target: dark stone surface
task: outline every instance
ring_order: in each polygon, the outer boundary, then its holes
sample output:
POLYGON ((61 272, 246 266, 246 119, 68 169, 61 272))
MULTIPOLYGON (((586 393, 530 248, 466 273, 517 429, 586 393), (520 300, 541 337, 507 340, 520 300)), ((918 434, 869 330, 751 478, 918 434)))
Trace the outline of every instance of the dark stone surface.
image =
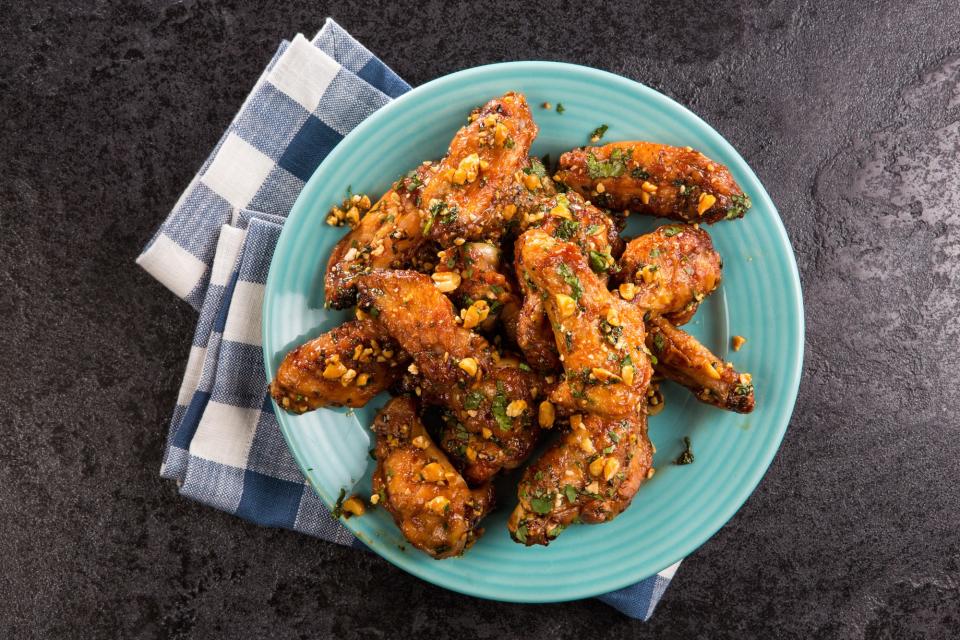
POLYGON ((0 18, 0 190, 0 369, 6 382, 0 432, 0 630, 1 637, 389 637, 401 634, 422 638, 609 637, 960 638, 960 375, 960 267, 960 4, 880 2, 666 3, 619 9, 572 2, 467 5, 286 2, 267 8, 241 2, 7 2, 0 18), (694 109, 726 136, 750 162, 777 203, 795 247, 804 283, 808 327, 805 372, 797 409, 781 451, 758 490, 733 520, 683 565, 652 622, 629 621, 596 601, 544 606, 507 605, 475 600, 432 587, 369 555, 287 532, 263 529, 177 497, 175 485, 157 478, 164 434, 191 337, 195 314, 132 264, 135 257, 216 141, 281 38, 316 30, 329 13, 414 84, 464 67, 510 59, 559 59, 601 67, 647 83, 694 109))

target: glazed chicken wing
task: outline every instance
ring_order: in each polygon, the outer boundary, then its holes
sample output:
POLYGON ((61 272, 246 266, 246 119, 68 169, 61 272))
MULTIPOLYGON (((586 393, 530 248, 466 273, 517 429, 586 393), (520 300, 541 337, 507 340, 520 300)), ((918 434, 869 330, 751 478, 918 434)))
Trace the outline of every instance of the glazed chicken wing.
MULTIPOLYGON (((622 244, 615 221, 602 211, 586 202, 575 192, 540 198, 537 207, 528 207, 521 218, 521 229, 538 228, 556 238, 575 243, 588 258, 591 267, 604 282, 608 272, 616 268, 615 258, 622 250, 622 244)), ((524 297, 516 325, 516 341, 529 364, 540 371, 554 371, 561 367, 552 329, 544 311, 540 296, 532 294, 530 285, 524 277, 518 275, 518 282, 524 297)), ((515 255, 515 265, 519 265, 522 261, 515 255)), ((519 252, 519 242, 515 247, 515 254, 519 252)))
POLYGON ((492 508, 494 501, 493 487, 488 483, 472 491, 441 450, 433 443, 418 415, 415 401, 407 396, 394 398, 377 414, 372 427, 377 437, 374 453, 377 463, 372 479, 372 490, 378 497, 378 504, 386 508, 407 540, 413 545, 438 559, 459 555, 483 533, 477 528, 480 521, 492 508))
POLYGON ((373 269, 386 268, 408 268, 423 242, 421 215, 418 206, 424 186, 431 178, 437 167, 428 161, 395 183, 387 192, 360 220, 358 224, 337 243, 328 260, 325 278, 325 296, 328 306, 335 308, 347 308, 355 303, 355 277, 373 269))
POLYGON ((587 258, 576 244, 552 237, 541 229, 526 231, 518 240, 516 249, 518 276, 526 282, 532 294, 540 297, 552 327, 566 378, 550 396, 573 410, 585 410, 604 415, 619 417, 642 409, 651 369, 644 342, 643 311, 609 292, 600 276, 591 269, 587 258))
POLYGON ((441 442, 448 454, 461 466, 464 476, 473 487, 482 484, 502 468, 514 468, 527 458, 539 436, 540 431, 536 415, 536 399, 544 391, 543 384, 535 374, 507 362, 497 362, 499 355, 482 336, 459 325, 452 304, 426 275, 405 271, 375 272, 358 279, 359 306, 377 318, 414 361, 410 371, 420 377, 420 392, 427 403, 445 407, 448 417, 441 442))
POLYGON ((376 395, 395 383, 406 366, 409 359, 378 323, 370 320, 351 320, 290 351, 279 366, 275 378, 270 384, 270 393, 279 406, 292 413, 301 413, 325 406, 361 407, 376 395))
POLYGON ((648 323, 647 346, 657 359, 656 371, 665 377, 690 389, 700 401, 728 410, 743 413, 750 413, 754 407, 754 388, 750 374, 737 372, 731 363, 725 362, 687 333, 677 328, 664 317, 653 317, 648 323))
POLYGON ((591 524, 606 522, 626 509, 642 483, 648 476, 652 467, 653 448, 647 435, 647 416, 642 412, 622 418, 606 418, 592 414, 576 415, 571 418, 571 429, 562 435, 560 440, 527 468, 518 486, 519 503, 508 520, 508 528, 516 541, 528 545, 546 545, 571 523, 580 522, 591 524))
POLYGON ((689 222, 712 222, 742 217, 751 206, 750 198, 745 195, 725 166, 688 147, 677 147, 649 142, 613 142, 604 146, 575 149, 560 156, 557 179, 599 205, 610 209, 635 212, 689 222))
POLYGON ((518 268, 535 294, 541 296, 561 353, 565 379, 549 397, 568 411, 587 411, 571 416, 571 430, 526 470, 518 488, 519 503, 507 523, 513 538, 525 544, 546 544, 575 519, 590 523, 609 521, 625 509, 647 475, 652 459, 652 447, 646 433, 646 393, 652 369, 644 341, 643 311, 609 292, 577 245, 552 237, 540 229, 524 233, 517 241, 518 268))
POLYGON ((614 283, 629 285, 621 290, 635 305, 654 314, 666 316, 675 326, 685 324, 695 313, 701 300, 715 290, 721 282, 722 262, 707 231, 691 225, 677 224, 662 227, 634 239, 628 243, 619 262, 619 269, 614 276, 614 283))
MULTIPOLYGON (((421 199, 425 217, 424 234, 444 247, 451 246, 456 239, 475 240, 497 239, 507 231, 509 221, 516 209, 503 211, 530 176, 521 170, 528 165, 528 151, 538 130, 524 96, 511 92, 490 101, 470 114, 468 124, 457 132, 435 175, 424 188, 421 199)), ((534 178, 529 178, 529 185, 534 188, 534 178)))

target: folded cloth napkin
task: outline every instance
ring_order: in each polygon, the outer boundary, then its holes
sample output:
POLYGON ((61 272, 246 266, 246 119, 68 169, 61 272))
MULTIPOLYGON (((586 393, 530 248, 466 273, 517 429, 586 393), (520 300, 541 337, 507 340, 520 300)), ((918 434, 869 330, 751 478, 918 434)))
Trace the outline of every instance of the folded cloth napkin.
MULTIPOLYGON (((381 106, 410 89, 403 80, 330 18, 311 42, 299 34, 290 42, 283 42, 227 130, 136 263, 199 311, 199 319, 169 430, 160 476, 177 480, 182 495, 262 525, 288 528, 344 545, 364 547, 327 509, 301 474, 282 438, 267 389, 261 350, 261 305, 271 258, 286 217, 305 182, 343 136, 381 106)), ((630 617, 648 620, 680 563, 632 586, 599 597, 630 617)))

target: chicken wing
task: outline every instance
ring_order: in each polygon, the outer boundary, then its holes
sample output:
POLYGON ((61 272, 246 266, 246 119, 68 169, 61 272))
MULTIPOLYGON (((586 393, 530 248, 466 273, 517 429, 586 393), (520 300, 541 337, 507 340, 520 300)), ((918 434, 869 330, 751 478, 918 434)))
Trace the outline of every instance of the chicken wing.
POLYGON ((714 249, 711 238, 705 230, 689 225, 678 224, 661 227, 650 233, 638 237, 629 242, 619 261, 619 268, 613 279, 615 283, 629 285, 622 289, 635 305, 654 314, 666 316, 675 326, 685 324, 695 313, 700 302, 720 285, 722 270, 722 259, 714 249))
POLYGON ((532 295, 539 295, 552 327, 556 345, 566 378, 550 396, 572 410, 585 410, 617 418, 642 408, 651 368, 644 341, 643 311, 609 292, 600 276, 588 266, 588 259, 576 244, 552 237, 541 229, 526 231, 518 240, 516 249, 518 277, 527 283, 532 295))
POLYGON ((377 463, 372 479, 372 488, 379 504, 392 515, 399 529, 411 544, 437 559, 459 555, 483 533, 478 524, 494 505, 493 487, 489 483, 471 490, 444 454, 432 441, 418 415, 414 399, 406 396, 392 399, 377 415, 372 427, 377 437, 374 453, 377 463))
POLYGON ((504 210, 520 190, 528 186, 532 190, 541 184, 538 177, 523 173, 522 169, 528 165, 528 151, 538 130, 524 95, 510 92, 485 104, 470 114, 468 124, 459 130, 452 140, 447 154, 440 163, 436 174, 425 186, 422 193, 422 203, 425 219, 423 231, 428 238, 435 240, 443 247, 451 246, 458 237, 467 240, 496 240, 509 228, 508 222, 516 211, 504 210))
POLYGON ((751 374, 738 372, 731 363, 725 362, 687 333, 677 328, 664 317, 652 317, 648 323, 647 346, 657 359, 656 370, 665 377, 690 389, 700 401, 728 410, 743 413, 752 412, 755 402, 751 374))
POLYGON ((452 305, 428 276, 408 271, 387 271, 368 274, 358 280, 359 306, 377 318, 413 360, 410 372, 420 377, 420 391, 425 402, 445 407, 449 417, 441 442, 448 454, 461 466, 464 476, 473 487, 481 484, 502 468, 514 468, 526 459, 540 435, 535 402, 544 389, 537 375, 516 365, 498 361, 499 355, 482 336, 459 325, 452 305))
POLYGON ((379 393, 394 384, 410 360, 378 323, 370 320, 351 320, 289 352, 280 365, 270 387, 271 395, 278 405, 289 412, 298 414, 325 406, 361 407, 379 393))
POLYGON ((677 147, 649 142, 613 142, 604 146, 575 149, 561 155, 555 178, 604 208, 625 210, 683 221, 712 223, 721 220, 742 217, 751 206, 750 198, 745 195, 725 166, 688 147, 677 147))
MULTIPOLYGON (((521 229, 538 228, 556 238, 575 243, 589 259, 590 266, 605 281, 608 272, 616 268, 615 258, 622 250, 622 241, 619 237, 616 222, 602 211, 586 202, 575 192, 540 199, 537 207, 528 207, 522 216, 521 229)), ((544 311, 542 301, 538 295, 533 295, 529 284, 525 278, 518 276, 519 285, 523 294, 523 304, 517 317, 516 341, 529 364, 540 371, 550 372, 561 368, 551 327, 544 311)), ((515 254, 515 266, 522 262, 515 254)), ((514 247, 517 254, 519 244, 514 247)))
POLYGON ((573 416, 570 430, 562 435, 560 440, 527 468, 518 486, 519 503, 509 518, 507 527, 515 541, 528 545, 547 545, 571 523, 602 523, 610 520, 627 508, 640 486, 648 476, 652 467, 653 448, 647 435, 647 416, 643 412, 620 419, 606 418, 591 414, 573 416))
POLYGON ((644 341, 643 311, 609 292, 577 245, 552 237, 541 230, 530 230, 517 239, 518 267, 534 293, 540 295, 554 331, 566 376, 549 398, 569 411, 587 410, 586 415, 578 413, 570 417, 571 429, 526 470, 518 488, 519 502, 507 523, 513 539, 528 545, 547 544, 574 520, 592 523, 608 521, 626 509, 650 469, 653 451, 646 432, 646 393, 652 369, 644 341))
POLYGON ((437 165, 425 162, 395 183, 350 232, 343 237, 334 248, 328 260, 325 277, 325 297, 327 305, 338 309, 352 306, 355 301, 355 280, 357 276, 378 268, 408 268, 423 242, 421 215, 419 208, 421 193, 437 169, 437 165))

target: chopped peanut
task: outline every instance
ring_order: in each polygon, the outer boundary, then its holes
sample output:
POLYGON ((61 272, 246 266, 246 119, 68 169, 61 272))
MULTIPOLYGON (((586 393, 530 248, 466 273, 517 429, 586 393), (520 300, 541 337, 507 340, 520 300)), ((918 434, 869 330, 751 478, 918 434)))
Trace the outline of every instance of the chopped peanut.
POLYGON ((411 443, 416 447, 420 449, 426 449, 430 446, 430 442, 428 438, 424 436, 420 435, 412 439, 411 443))
POLYGON ((346 371, 340 379, 340 381, 343 386, 347 386, 357 375, 357 371, 351 368, 346 371))
POLYGON ((621 376, 625 384, 632 386, 634 381, 635 373, 635 368, 631 365, 624 365, 621 369, 621 376))
POLYGON ((605 188, 602 182, 598 182, 596 186, 596 190, 598 194, 600 194, 604 193, 606 189, 605 188))
POLYGON ((511 418, 520 416, 527 408, 527 404, 525 400, 519 399, 520 400, 515 400, 509 403, 506 408, 506 415, 511 418))
POLYGON ((371 376, 367 373, 363 373, 357 376, 356 383, 358 387, 362 387, 366 385, 369 381, 371 376))
POLYGON ((644 265, 637 273, 637 277, 642 278, 645 283, 649 284, 659 279, 659 269, 657 265, 644 265))
POLYGON ((541 182, 538 176, 534 174, 528 174, 524 177, 523 182, 528 190, 533 191, 540 187, 541 187, 541 182))
POLYGON ((553 404, 547 400, 540 403, 538 413, 538 419, 539 425, 543 428, 551 428, 555 421, 555 409, 553 404))
POLYGON ((576 430, 581 428, 582 424, 583 416, 580 414, 575 414, 570 417, 569 421, 572 429, 576 430))
POLYGON ((627 282, 628 283, 623 283, 618 287, 618 291, 621 297, 625 300, 633 300, 636 294, 635 284, 631 283, 627 282))
POLYGON ((641 191, 648 193, 654 193, 658 191, 658 187, 652 183, 648 181, 644 181, 641 185, 641 191))
POLYGON ((331 358, 323 372, 323 378, 331 380, 338 379, 344 375, 347 371, 346 367, 336 359, 331 358))
POLYGON ((593 481, 584 488, 587 493, 594 494, 599 494, 599 485, 597 481, 593 481))
POLYGON ((609 382, 607 381, 617 382, 621 380, 621 378, 612 372, 604 368, 598 367, 591 368, 591 375, 601 382, 609 382))
POLYGON ((465 455, 471 463, 476 461, 477 456, 477 452, 473 448, 469 446, 465 448, 465 455))
POLYGON ((716 197, 710 194, 702 193, 699 198, 697 207, 698 215, 702 215, 713 206, 716 202, 716 197))
POLYGON ((480 159, 476 152, 467 156, 460 161, 458 167, 454 173, 452 182, 461 185, 475 181, 478 175, 480 159))
POLYGON ((470 329, 474 328, 487 319, 490 311, 490 306, 485 300, 478 300, 472 304, 469 308, 464 311, 463 318, 463 328, 470 329))
POLYGON ((452 272, 439 272, 431 275, 437 289, 444 293, 448 293, 454 291, 460 286, 462 279, 458 273, 452 272))
POLYGON ((646 205, 649 204, 650 200, 650 194, 644 191, 645 192, 641 192, 640 197, 642 204, 646 205))
POLYGON ((720 379, 721 377, 720 373, 717 370, 715 364, 717 363, 709 363, 703 367, 704 371, 713 379, 720 379))
POLYGON ((515 204, 509 204, 503 207, 502 213, 502 217, 506 220, 511 220, 514 216, 516 214, 517 208, 515 204))
POLYGON ((442 465, 436 462, 431 462, 423 467, 421 470, 421 475, 425 481, 437 483, 442 482, 445 478, 444 470, 442 465))
POLYGON ((489 439, 493 436, 492 430, 484 426, 481 430, 481 434, 484 439, 489 439))
POLYGON ((460 360, 458 364, 459 368, 471 376, 476 376, 479 369, 476 359, 471 357, 467 357, 460 360))
POLYGON ((743 336, 736 335, 731 338, 733 351, 739 351, 741 347, 745 344, 747 340, 743 336))
POLYGON ((431 511, 437 514, 442 514, 449 504, 449 499, 443 496, 437 496, 427 502, 425 506, 431 511))
POLYGON ((562 318, 567 318, 572 316, 576 311, 576 303, 572 297, 564 294, 555 294, 555 299, 562 318))
POLYGON ((341 506, 342 510, 354 516, 359 516, 365 514, 365 508, 362 500, 356 496, 352 496, 344 501, 341 506))
POLYGON ((602 456, 593 460, 589 465, 589 471, 591 475, 595 476, 599 476, 603 473, 605 460, 602 456))
POLYGON ((605 318, 607 323, 613 327, 617 327, 621 326, 621 324, 618 313, 615 307, 611 306, 607 310, 605 318))
POLYGON ((371 505, 375 505, 379 504, 380 500, 380 495, 377 493, 373 493, 370 497, 369 501, 371 505))
POLYGON ((578 437, 578 444, 580 448, 584 453, 591 454, 595 453, 596 449, 587 431, 582 429, 578 437))
POLYGON ((619 471, 620 463, 618 459, 611 457, 606 460, 603 467, 603 476, 606 481, 610 481, 613 476, 619 471))

